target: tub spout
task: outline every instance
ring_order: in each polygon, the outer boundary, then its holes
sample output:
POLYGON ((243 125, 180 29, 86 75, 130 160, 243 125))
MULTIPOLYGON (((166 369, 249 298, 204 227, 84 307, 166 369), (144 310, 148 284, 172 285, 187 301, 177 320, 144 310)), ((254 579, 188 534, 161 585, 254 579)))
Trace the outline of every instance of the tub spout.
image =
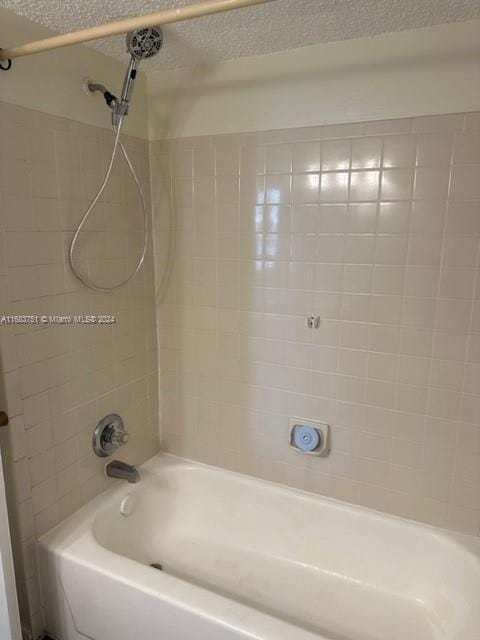
POLYGON ((130 483, 137 483, 140 479, 140 475, 138 471, 135 466, 127 464, 121 461, 113 460, 107 464, 105 468, 107 476, 113 478, 126 480, 130 483))

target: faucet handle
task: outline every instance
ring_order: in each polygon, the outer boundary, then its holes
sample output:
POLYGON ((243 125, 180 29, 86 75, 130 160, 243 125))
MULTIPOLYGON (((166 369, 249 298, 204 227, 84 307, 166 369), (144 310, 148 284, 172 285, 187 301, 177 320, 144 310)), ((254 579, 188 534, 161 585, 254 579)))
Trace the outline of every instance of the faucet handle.
POLYGON ((98 424, 95 430, 93 438, 93 447, 96 454, 100 457, 106 457, 110 456, 120 447, 126 444, 129 440, 129 433, 125 430, 122 418, 116 414, 109 414, 102 419, 98 424))
POLYGON ((128 443, 130 437, 128 432, 124 428, 113 425, 110 434, 110 442, 118 447, 122 446, 128 443))

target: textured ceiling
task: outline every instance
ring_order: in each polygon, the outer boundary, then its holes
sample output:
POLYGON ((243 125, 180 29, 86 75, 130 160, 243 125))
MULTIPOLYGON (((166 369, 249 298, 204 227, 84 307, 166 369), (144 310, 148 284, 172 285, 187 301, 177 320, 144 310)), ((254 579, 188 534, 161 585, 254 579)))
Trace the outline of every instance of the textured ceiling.
MULTIPOLYGON (((165 45, 160 55, 145 64, 143 68, 147 72, 155 69, 181 67, 195 64, 217 62, 249 55, 255 55, 290 49, 317 43, 336 41, 445 23, 480 18, 480 0, 277 0, 267 4, 179 23, 165 28, 165 45)), ((129 16, 150 13, 166 8, 190 4, 193 0, 0 0, 0 5, 57 31, 66 32, 129 16)), ((124 39, 118 36, 90 44, 109 55, 125 61, 124 39)))

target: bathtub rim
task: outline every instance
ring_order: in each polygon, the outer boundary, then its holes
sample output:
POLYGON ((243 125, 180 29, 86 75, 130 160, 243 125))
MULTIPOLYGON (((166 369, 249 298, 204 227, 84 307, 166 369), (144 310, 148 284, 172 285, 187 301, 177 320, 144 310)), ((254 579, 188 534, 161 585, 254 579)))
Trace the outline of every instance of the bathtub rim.
MULTIPOLYGON (((63 590, 63 570, 71 566, 83 571, 89 571, 104 579, 119 581, 126 587, 135 589, 152 597, 160 598, 170 606, 233 630, 237 633, 245 633, 247 639, 288 640, 291 636, 292 623, 238 601, 167 574, 158 580, 160 576, 147 565, 111 549, 100 542, 94 533, 95 519, 116 500, 124 496, 131 486, 123 482, 117 482, 40 538, 38 549, 40 565, 49 568, 41 578, 46 593, 51 594, 52 581, 59 582, 63 590)), ((257 485, 269 487, 288 495, 304 497, 318 504, 327 504, 335 510, 339 509, 348 517, 351 513, 353 518, 364 514, 371 525, 386 523, 394 526, 399 524, 401 529, 433 536, 438 543, 452 549, 452 554, 461 554, 468 564, 472 563, 472 571, 480 574, 480 539, 374 510, 272 482, 169 454, 159 453, 141 466, 140 470, 159 477, 167 469, 199 469, 237 479, 244 485, 257 485)), ((313 634, 308 628, 294 626, 299 640, 326 640, 325 635, 313 634)))
MULTIPOLYGON (((294 496, 299 494, 309 499, 329 504, 345 513, 353 515, 363 513, 374 521, 393 521, 406 528, 427 532, 443 542, 452 544, 455 548, 459 547, 480 565, 480 535, 467 534, 382 511, 369 507, 327 496, 254 476, 205 463, 166 452, 160 452, 138 467, 142 477, 142 470, 157 475, 154 470, 171 467, 200 468, 235 477, 248 484, 253 483, 260 483, 294 496)), ((92 525, 100 507, 110 498, 114 498, 118 494, 122 494, 127 486, 124 481, 115 481, 113 484, 48 531, 38 538, 38 544, 48 548, 54 542, 61 529, 64 537, 67 532, 71 534, 83 532, 92 525)), ((141 478, 140 483, 134 486, 141 487, 141 478)))

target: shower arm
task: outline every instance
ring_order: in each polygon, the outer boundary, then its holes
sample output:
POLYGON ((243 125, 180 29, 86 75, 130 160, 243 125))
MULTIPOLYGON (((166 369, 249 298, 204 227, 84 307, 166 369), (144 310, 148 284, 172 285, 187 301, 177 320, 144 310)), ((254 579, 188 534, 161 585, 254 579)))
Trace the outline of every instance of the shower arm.
POLYGON ((140 17, 128 18, 98 26, 47 38, 15 47, 0 49, 0 62, 72 45, 112 36, 144 28, 164 25, 237 9, 271 2, 276 0, 206 0, 190 5, 166 10, 140 17))
POLYGON ((88 90, 93 93, 98 92, 102 93, 106 103, 109 108, 113 109, 118 100, 118 98, 113 94, 102 84, 94 83, 89 82, 87 86, 88 90))

